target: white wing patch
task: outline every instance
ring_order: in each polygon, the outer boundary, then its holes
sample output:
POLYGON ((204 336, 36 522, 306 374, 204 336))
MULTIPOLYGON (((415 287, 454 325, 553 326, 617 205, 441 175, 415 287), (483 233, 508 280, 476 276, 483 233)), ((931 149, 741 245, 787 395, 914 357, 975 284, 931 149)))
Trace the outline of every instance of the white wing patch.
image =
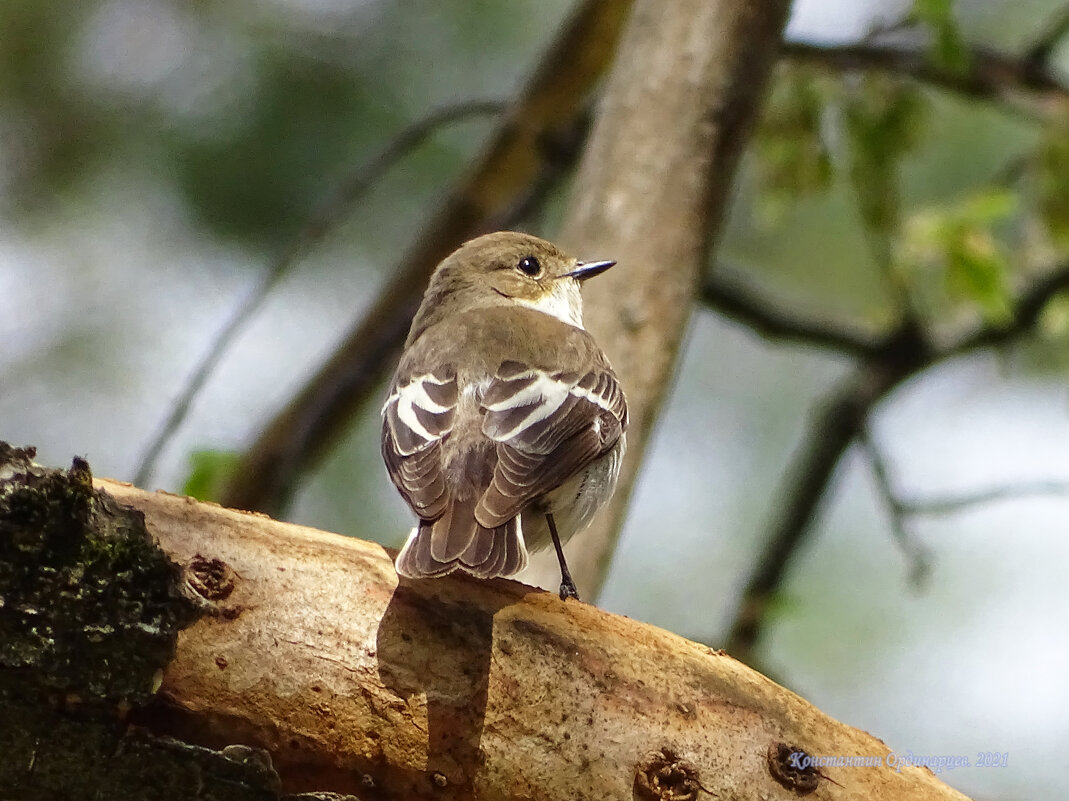
POLYGON ((410 455, 440 440, 452 430, 457 398, 455 371, 447 370, 414 377, 406 383, 395 388, 394 392, 387 398, 382 411, 390 430, 396 448, 400 455, 410 455))
POLYGON ((497 443, 497 459, 493 479, 475 510, 475 517, 482 526, 489 528, 500 526, 522 511, 530 501, 544 497, 584 471, 593 462, 616 447, 627 424, 626 404, 615 377, 607 367, 597 365, 585 373, 578 371, 547 372, 515 361, 504 361, 481 401, 485 414, 482 425, 482 434, 497 443))
POLYGON ((559 409, 573 389, 572 385, 541 371, 529 370, 511 378, 506 384, 510 389, 515 388, 513 393, 488 403, 484 401, 484 408, 490 412, 500 414, 499 424, 493 427, 493 433, 487 432, 495 441, 508 441, 525 429, 547 418, 559 409))
POLYGON ((512 442, 523 449, 525 440, 528 447, 541 453, 543 445, 560 441, 550 435, 550 429, 566 419, 591 426, 597 434, 601 429, 600 413, 608 413, 619 418, 626 427, 626 410, 614 377, 606 371, 591 372, 584 375, 574 372, 551 373, 514 362, 504 362, 499 369, 497 376, 483 398, 482 405, 487 413, 483 428, 484 434, 497 442, 512 442))
POLYGON ((417 418, 416 407, 434 415, 447 411, 448 407, 435 402, 428 394, 423 382, 434 380, 429 375, 416 380, 400 389, 397 395, 397 412, 399 419, 416 433, 426 440, 433 440, 440 439, 444 432, 432 432, 417 418))
POLYGON ((612 398, 605 395, 592 389, 586 388, 580 385, 577 385, 571 388, 571 394, 579 398, 587 400, 593 403, 605 411, 613 411, 612 398))

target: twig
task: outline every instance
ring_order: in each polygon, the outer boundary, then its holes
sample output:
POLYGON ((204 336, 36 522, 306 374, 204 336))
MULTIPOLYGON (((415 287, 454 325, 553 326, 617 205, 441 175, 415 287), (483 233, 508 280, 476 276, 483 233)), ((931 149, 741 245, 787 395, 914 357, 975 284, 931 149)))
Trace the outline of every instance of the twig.
POLYGON ((953 497, 912 500, 905 499, 895 490, 889 465, 881 449, 876 442, 868 426, 859 433, 858 441, 868 457, 872 467, 878 493, 887 507, 892 533, 910 564, 910 583, 915 587, 922 587, 931 569, 930 555, 908 528, 912 517, 947 515, 962 511, 974 506, 1031 496, 1069 495, 1069 482, 1042 481, 997 487, 953 497))
POLYGON ((864 44, 835 46, 825 46, 802 42, 784 42, 783 55, 795 61, 837 70, 875 70, 912 78, 929 85, 977 99, 996 101, 1015 108, 1021 108, 1021 100, 1031 99, 1026 110, 1039 117, 1047 117, 1069 100, 1069 85, 1060 81, 1045 67, 1038 67, 1023 59, 1006 55, 978 46, 971 47, 967 66, 961 71, 947 70, 932 62, 926 50, 918 46, 864 44))
POLYGON ((918 516, 932 516, 952 514, 980 505, 1035 496, 1069 496, 1069 483, 1056 481, 1039 481, 991 488, 953 497, 919 500, 899 500, 898 504, 904 514, 918 516))
POLYGON ((392 167, 444 126, 473 117, 499 114, 506 105, 499 101, 479 100, 460 103, 437 110, 406 127, 380 152, 351 171, 308 221, 293 241, 270 266, 258 284, 234 311, 215 337, 173 404, 172 408, 142 456, 134 480, 137 485, 146 486, 156 466, 159 456, 186 418, 193 403, 236 336, 260 308, 274 287, 310 250, 321 242, 350 212, 356 202, 392 167))
POLYGON ((1049 67, 1050 58, 1054 50, 1069 32, 1069 4, 1056 11, 1044 29, 1042 34, 1038 36, 1026 53, 1024 58, 1026 63, 1032 68, 1041 70, 1049 67))
POLYGON ((858 333, 812 320, 806 320, 792 315, 783 310, 774 308, 770 301, 759 297, 751 289, 744 289, 736 284, 714 274, 706 277, 702 283, 700 299, 706 306, 770 339, 777 339, 836 351, 844 354, 865 357, 874 355, 879 347, 877 342, 858 333))
POLYGON ((859 431, 858 442, 870 461, 877 490, 887 509, 892 534, 907 561, 909 568, 909 581, 916 589, 922 586, 930 572, 931 564, 929 554, 911 533, 908 527, 909 511, 894 489, 890 473, 890 468, 881 450, 874 440, 867 424, 859 431))
POLYGON ((878 20, 866 30, 859 42, 866 44, 872 44, 883 38, 899 33, 911 31, 917 28, 918 23, 910 13, 893 20, 878 20))
POLYGON ((1069 262, 1060 265, 1045 274, 1032 285, 1018 299, 1012 320, 1002 327, 983 326, 944 351, 941 358, 948 358, 985 348, 1003 345, 1018 337, 1021 332, 1029 330, 1034 327, 1047 304, 1053 297, 1069 289, 1069 262))

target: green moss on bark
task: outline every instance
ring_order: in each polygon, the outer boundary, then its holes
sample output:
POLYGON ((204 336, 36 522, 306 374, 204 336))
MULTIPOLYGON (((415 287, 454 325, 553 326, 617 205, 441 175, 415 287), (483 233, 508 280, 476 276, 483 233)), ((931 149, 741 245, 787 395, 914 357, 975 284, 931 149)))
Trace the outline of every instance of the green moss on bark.
POLYGON ((89 464, 77 457, 68 472, 43 468, 32 463, 33 451, 0 443, 0 695, 57 695, 87 703, 135 705, 146 702, 155 692, 161 670, 174 655, 178 632, 197 618, 196 606, 181 593, 182 572, 152 540, 141 513, 122 506, 93 486, 89 464))
POLYGON ((165 737, 128 722, 138 716, 126 712, 149 701, 155 693, 163 669, 174 656, 179 631, 198 617, 198 604, 184 595, 182 570, 153 542, 141 513, 123 506, 93 486, 89 465, 77 458, 67 472, 34 465, 32 449, 16 449, 0 441, 0 801, 94 801, 108 797, 128 801, 172 801, 195 798, 205 801, 359 801, 356 797, 321 793, 282 797, 280 780, 266 751, 238 744, 215 750, 165 737))

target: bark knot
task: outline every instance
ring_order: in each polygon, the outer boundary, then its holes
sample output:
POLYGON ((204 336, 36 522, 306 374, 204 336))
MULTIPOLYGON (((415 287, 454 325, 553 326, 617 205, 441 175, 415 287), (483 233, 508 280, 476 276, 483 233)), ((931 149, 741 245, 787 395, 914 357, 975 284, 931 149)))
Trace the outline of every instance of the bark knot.
POLYGON ((637 765, 634 788, 638 797, 652 801, 693 801, 697 799, 699 790, 704 789, 700 782, 697 769, 693 764, 679 757, 670 749, 664 748, 650 753, 637 765))
POLYGON ((207 558, 198 553, 192 559, 187 568, 186 577, 190 587, 201 597, 209 601, 220 601, 226 599, 234 591, 236 575, 232 569, 224 562, 215 558, 207 558))
POLYGON ((809 794, 817 789, 821 775, 815 766, 799 764, 801 760, 809 755, 800 748, 780 742, 771 743, 767 751, 767 761, 770 774, 782 786, 800 796, 809 794))

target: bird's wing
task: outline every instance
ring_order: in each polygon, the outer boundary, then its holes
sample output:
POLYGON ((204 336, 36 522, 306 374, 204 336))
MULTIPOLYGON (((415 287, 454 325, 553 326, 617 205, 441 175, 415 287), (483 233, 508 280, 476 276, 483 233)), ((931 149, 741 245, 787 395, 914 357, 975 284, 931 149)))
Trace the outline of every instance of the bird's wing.
POLYGON ((451 431, 455 422, 458 391, 455 367, 444 365, 428 373, 397 376, 383 408, 382 453, 391 479, 416 513, 423 519, 432 520, 441 516, 447 509, 449 502, 441 458, 442 441, 451 431))
POLYGON ((600 359, 588 370, 550 372, 515 361, 502 362, 480 402, 485 413, 482 432, 496 442, 498 460, 491 483, 476 506, 475 517, 481 525, 493 528, 514 517, 530 502, 555 489, 615 446, 627 425, 627 408, 621 388, 607 363, 600 359))

